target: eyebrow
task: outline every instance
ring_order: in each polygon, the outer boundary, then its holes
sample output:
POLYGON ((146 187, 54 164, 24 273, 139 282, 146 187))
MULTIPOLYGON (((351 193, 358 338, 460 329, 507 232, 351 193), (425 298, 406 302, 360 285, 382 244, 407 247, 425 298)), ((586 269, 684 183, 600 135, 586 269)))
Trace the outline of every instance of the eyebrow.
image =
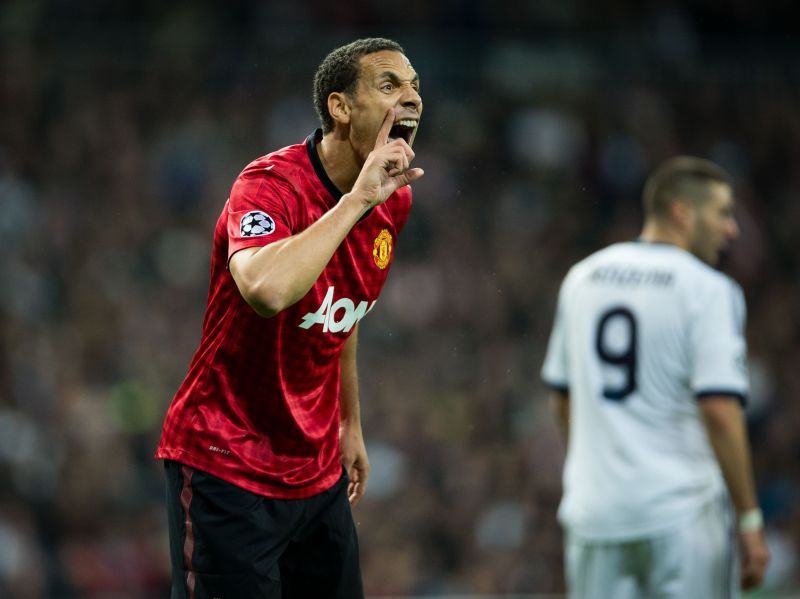
MULTIPOLYGON (((390 79, 394 83, 398 84, 402 82, 396 73, 392 71, 384 71, 378 75, 377 79, 390 79)), ((419 82, 419 76, 415 71, 414 77, 410 80, 412 83, 419 82)))

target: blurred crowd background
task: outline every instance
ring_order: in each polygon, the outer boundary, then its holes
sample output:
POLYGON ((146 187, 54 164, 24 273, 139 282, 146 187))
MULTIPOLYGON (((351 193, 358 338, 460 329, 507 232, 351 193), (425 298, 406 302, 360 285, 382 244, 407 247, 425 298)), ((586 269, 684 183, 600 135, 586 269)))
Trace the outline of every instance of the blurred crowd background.
POLYGON ((652 166, 678 152, 708 157, 727 167, 735 178, 741 235, 723 267, 743 285, 748 304, 752 396, 748 409, 759 495, 764 508, 773 560, 762 596, 791 595, 800 588, 800 61, 800 24, 790 18, 791 3, 543 0, 458 0, 387 3, 376 0, 199 2, 23 0, 0 2, 0 598, 167 598, 168 561, 161 464, 152 459, 164 413, 197 344, 205 304, 212 229, 235 175, 253 158, 302 139, 317 126, 310 95, 313 71, 329 50, 358 37, 382 34, 400 41, 421 76, 425 110, 415 149, 426 176, 415 187, 415 204, 383 296, 361 327, 360 360, 363 420, 373 469, 367 496, 356 510, 366 590, 371 597, 475 593, 559 593, 563 590, 561 533, 555 519, 564 449, 538 377, 559 283, 571 263, 610 242, 636 237, 640 227, 640 188, 652 166))

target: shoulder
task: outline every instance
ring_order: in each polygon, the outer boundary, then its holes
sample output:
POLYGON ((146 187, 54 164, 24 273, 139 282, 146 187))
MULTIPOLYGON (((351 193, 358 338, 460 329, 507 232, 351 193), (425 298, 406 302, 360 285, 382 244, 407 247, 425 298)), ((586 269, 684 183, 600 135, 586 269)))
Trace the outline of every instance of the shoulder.
POLYGON ((693 315, 701 321, 715 323, 732 318, 738 330, 746 317, 746 305, 743 291, 740 285, 728 275, 713 268, 691 255, 692 262, 688 263, 682 278, 681 292, 685 304, 693 315))
POLYGON ((576 263, 569 269, 565 278, 565 283, 580 280, 591 273, 596 269, 607 263, 615 261, 621 258, 628 250, 627 243, 616 243, 596 251, 587 256, 576 263))
POLYGON ((681 266, 685 277, 685 286, 691 291, 708 294, 729 293, 736 295, 741 295, 742 291, 740 286, 735 280, 725 273, 714 268, 688 252, 684 252, 685 256, 681 266))
POLYGON ((239 197, 250 198, 259 196, 266 192, 276 193, 284 197, 294 195, 294 190, 302 186, 302 181, 307 180, 310 166, 304 144, 295 144, 257 158, 246 165, 236 178, 232 186, 230 197, 235 202, 239 197))
POLYGON ((639 244, 632 242, 619 242, 607 246, 592 253, 582 260, 577 263, 576 266, 581 266, 585 268, 589 268, 611 261, 616 261, 636 253, 638 249, 639 244))
POLYGON ((246 166, 237 177, 237 182, 272 180, 281 180, 290 182, 302 174, 306 174, 311 167, 304 144, 294 144, 280 149, 255 159, 246 166))
POLYGON ((736 281, 726 274, 712 269, 707 278, 704 298, 709 305, 714 305, 718 306, 723 305, 730 309, 738 320, 743 317, 746 311, 746 306, 744 294, 742 288, 736 281))

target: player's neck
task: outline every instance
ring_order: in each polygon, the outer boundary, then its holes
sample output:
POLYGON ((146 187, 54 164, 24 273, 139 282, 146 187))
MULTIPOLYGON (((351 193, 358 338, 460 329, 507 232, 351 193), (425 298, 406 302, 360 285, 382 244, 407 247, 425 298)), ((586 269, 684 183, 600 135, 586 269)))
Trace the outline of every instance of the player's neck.
POLYGON ((659 223, 649 222, 645 225, 639 237, 640 240, 650 243, 656 243, 671 244, 688 251, 689 247, 689 243, 685 236, 673 228, 664 226, 659 223))
POLYGON ((347 193, 351 190, 360 171, 349 139, 338 139, 334 132, 324 135, 316 147, 319 158, 326 173, 335 186, 343 193, 347 193))

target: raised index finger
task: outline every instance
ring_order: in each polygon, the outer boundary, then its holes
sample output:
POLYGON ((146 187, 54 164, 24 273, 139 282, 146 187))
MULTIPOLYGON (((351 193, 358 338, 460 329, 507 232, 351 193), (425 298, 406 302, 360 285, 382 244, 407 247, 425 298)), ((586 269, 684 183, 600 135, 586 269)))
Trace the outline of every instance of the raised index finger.
POLYGON ((388 142, 389 134, 394 123, 394 109, 390 107, 379 131, 375 144, 375 149, 387 144, 388 142))

